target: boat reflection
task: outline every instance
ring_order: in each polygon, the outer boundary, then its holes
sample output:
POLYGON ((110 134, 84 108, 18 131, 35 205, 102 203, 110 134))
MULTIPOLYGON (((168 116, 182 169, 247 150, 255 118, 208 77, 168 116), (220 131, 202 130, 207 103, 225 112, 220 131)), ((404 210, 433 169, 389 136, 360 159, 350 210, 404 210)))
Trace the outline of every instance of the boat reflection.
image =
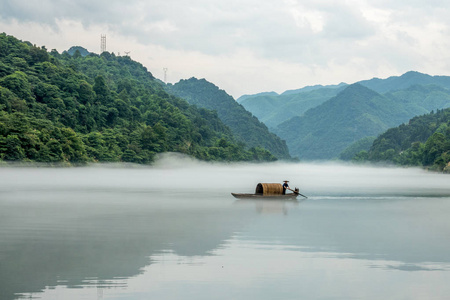
POLYGON ((296 207, 302 202, 306 199, 299 200, 294 198, 292 199, 282 199, 284 200, 276 199, 239 199, 234 202, 235 205, 248 205, 246 206, 254 205, 255 211, 259 214, 277 214, 288 215, 289 207, 296 207))

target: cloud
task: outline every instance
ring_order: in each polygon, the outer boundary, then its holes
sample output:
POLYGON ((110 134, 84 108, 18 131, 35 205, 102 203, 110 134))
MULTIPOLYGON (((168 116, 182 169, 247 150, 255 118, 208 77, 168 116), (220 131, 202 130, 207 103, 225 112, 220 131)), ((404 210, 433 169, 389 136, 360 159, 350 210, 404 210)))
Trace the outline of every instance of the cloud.
POLYGON ((106 0, 8 0, 0 2, 0 27, 8 33, 60 51, 75 45, 80 45, 98 52, 100 34, 107 34, 108 51, 132 51, 132 57, 146 65, 156 76, 163 66, 169 66, 169 78, 176 80, 180 76, 187 78, 192 76, 205 77, 234 95, 271 90, 281 92, 285 89, 300 88, 299 84, 327 84, 345 81, 349 83, 364 79, 397 75, 410 70, 414 70, 436 74, 448 74, 450 69, 450 54, 447 50, 450 46, 450 3, 443 0, 413 0, 409 1, 359 0, 340 1, 332 0, 270 0, 266 1, 246 0, 217 1, 213 0, 194 0, 187 2, 179 0, 128 1, 106 0))
POLYGON ((0 7, 1 15, 4 19, 13 19, 19 22, 32 22, 49 25, 57 31, 59 20, 79 21, 86 28, 95 25, 107 25, 110 29, 120 34, 134 37, 138 41, 145 44, 157 44, 170 48, 181 49, 187 51, 199 51, 206 54, 232 53, 236 48, 247 47, 259 49, 258 53, 264 56, 273 56, 283 47, 289 46, 301 50, 303 45, 314 41, 314 35, 319 34, 318 39, 328 38, 335 39, 354 36, 358 37, 365 34, 365 26, 357 25, 352 20, 362 23, 354 12, 341 5, 338 11, 333 11, 327 6, 328 11, 313 9, 305 10, 301 7, 284 2, 274 1, 199 1, 190 1, 188 5, 181 1, 144 1, 130 0, 125 3, 121 1, 57 1, 51 0, 33 1, 17 0, 3 2, 0 7))

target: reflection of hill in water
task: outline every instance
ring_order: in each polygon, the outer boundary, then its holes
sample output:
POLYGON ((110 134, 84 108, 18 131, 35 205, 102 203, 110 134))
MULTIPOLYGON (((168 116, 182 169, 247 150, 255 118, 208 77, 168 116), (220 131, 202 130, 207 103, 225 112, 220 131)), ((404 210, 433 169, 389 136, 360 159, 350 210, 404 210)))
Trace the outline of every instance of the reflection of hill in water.
POLYGON ((248 219, 241 216, 235 211, 230 210, 230 205, 219 209, 214 206, 198 207, 187 206, 186 202, 198 206, 198 199, 183 199, 184 204, 178 208, 169 203, 175 200, 168 197, 149 201, 150 195, 138 195, 88 194, 76 193, 68 198, 62 193, 60 197, 48 194, 53 200, 25 200, 25 204, 11 204, 1 211, 0 228, 0 281, 1 299, 13 299, 15 293, 38 292, 44 288, 58 285, 58 280, 69 286, 83 285, 86 278, 97 278, 99 282, 116 278, 126 278, 139 274, 142 268, 150 264, 149 256, 163 250, 169 249, 182 256, 199 255, 207 255, 242 227, 242 221, 248 219))

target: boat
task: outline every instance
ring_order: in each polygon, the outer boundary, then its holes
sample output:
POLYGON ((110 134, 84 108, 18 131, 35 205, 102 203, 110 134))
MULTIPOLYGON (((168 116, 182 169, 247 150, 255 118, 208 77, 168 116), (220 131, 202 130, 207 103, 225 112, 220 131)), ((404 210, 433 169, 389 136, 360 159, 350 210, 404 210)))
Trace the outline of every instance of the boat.
POLYGON ((294 192, 292 193, 283 194, 283 188, 282 184, 276 183, 258 183, 254 194, 244 193, 231 193, 235 198, 240 199, 270 199, 289 200, 293 200, 300 195, 303 196, 298 192, 298 188, 295 188, 294 192))
POLYGON ((238 193, 231 193, 235 198, 240 199, 271 199, 290 200, 298 198, 298 194, 292 193, 287 194, 283 195, 268 195, 258 194, 238 193))

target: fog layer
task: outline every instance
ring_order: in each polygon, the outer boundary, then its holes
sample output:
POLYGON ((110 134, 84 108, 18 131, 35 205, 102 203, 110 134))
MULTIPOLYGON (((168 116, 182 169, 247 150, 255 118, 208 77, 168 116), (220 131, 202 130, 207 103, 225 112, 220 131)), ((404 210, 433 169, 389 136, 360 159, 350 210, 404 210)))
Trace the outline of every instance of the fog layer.
POLYGON ((322 196, 400 196, 450 196, 450 177, 447 175, 429 172, 418 168, 395 168, 347 165, 335 163, 288 163, 282 162, 262 164, 218 164, 201 162, 177 155, 165 155, 152 167, 113 165, 95 165, 90 167, 70 168, 0 168, 0 193, 29 190, 73 189, 78 190, 100 189, 111 190, 117 189, 135 191, 162 191, 168 193, 204 192, 209 191, 217 195, 228 194, 232 192, 253 193, 258 182, 280 182, 289 179, 291 187, 299 187, 301 193, 311 197, 322 196))

